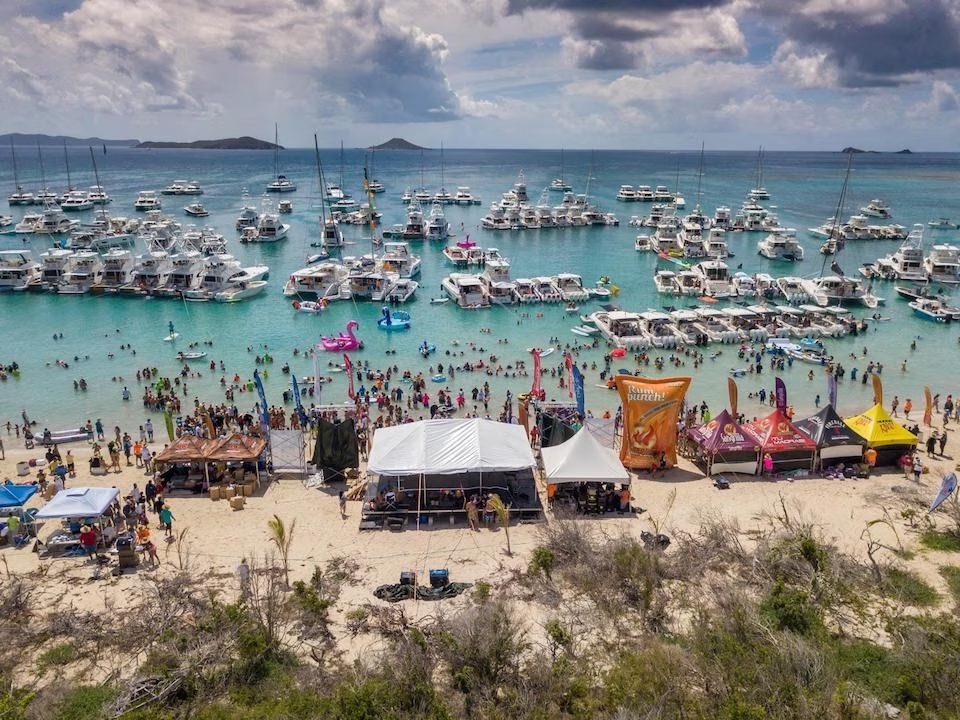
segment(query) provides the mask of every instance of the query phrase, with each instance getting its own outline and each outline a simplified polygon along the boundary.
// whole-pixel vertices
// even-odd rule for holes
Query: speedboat
[[[281,214],[290,214],[293,212],[293,208],[292,201],[288,200],[279,200],[277,210]]]
[[[539,302],[540,298],[537,294],[535,288],[535,284],[533,280],[528,278],[518,278],[514,281],[514,293],[519,303],[523,304],[528,303]]]
[[[469,187],[465,186],[459,186],[456,190],[453,196],[453,203],[457,205],[479,205],[481,201],[472,194]]]
[[[924,319],[942,323],[960,319],[960,310],[953,312],[948,311],[940,299],[931,297],[925,298],[921,297],[911,301],[909,304],[915,314]]]
[[[613,311],[599,311],[590,315],[589,319],[599,330],[602,336],[616,347],[628,350],[645,349],[650,347],[650,339],[643,331],[641,327],[641,319],[638,313],[615,310]]]
[[[541,276],[533,278],[534,284],[534,290],[538,296],[541,302],[545,302],[549,303],[554,302],[560,303],[563,299],[560,289],[552,277]]]
[[[134,210],[139,211],[160,210],[162,207],[161,201],[157,196],[156,192],[152,191],[140,191],[134,203]]]
[[[41,264],[34,260],[29,250],[0,250],[0,292],[11,291],[19,292],[26,290],[28,285],[39,281],[41,274]]]
[[[677,278],[676,272],[669,270],[657,270],[654,275],[654,285],[657,293],[675,295],[680,294],[680,290]]]
[[[255,281],[241,282],[237,283],[220,292],[216,293],[213,297],[216,302],[228,303],[237,302],[258,295],[264,291],[268,283],[264,280],[253,280]]]
[[[939,230],[953,230],[960,229],[960,224],[953,222],[947,218],[942,217],[937,219],[929,221],[926,225],[932,229]]]
[[[552,278],[559,290],[563,300],[576,302],[589,299],[590,293],[584,288],[582,277],[574,273],[560,273]]]
[[[290,226],[281,222],[278,216],[272,213],[262,213],[259,218],[257,225],[257,242],[275,242],[285,239]]]
[[[202,203],[196,202],[188,205],[183,208],[185,213],[189,216],[196,217],[205,217],[209,216],[209,212]]]
[[[411,278],[400,277],[395,279],[392,286],[388,292],[386,299],[390,304],[401,304],[406,302],[412,298],[419,286],[419,283]]]

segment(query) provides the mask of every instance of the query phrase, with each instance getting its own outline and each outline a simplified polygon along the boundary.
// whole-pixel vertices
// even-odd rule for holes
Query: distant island
[[[116,140],[104,139],[97,137],[81,138],[59,135],[12,133],[0,135],[0,143],[7,145],[11,144],[18,145],[48,146],[52,145],[61,146],[65,144],[69,146],[113,146],[132,147],[141,142],[137,139],[122,139]]]
[[[426,149],[401,138],[393,138],[383,143],[369,148],[368,149],[374,150],[421,150]]]
[[[183,149],[252,150],[265,150],[284,149],[283,146],[248,136],[213,140],[201,140],[190,142],[179,142],[149,141],[140,143],[134,146],[139,149]]]
[[[882,151],[866,150],[850,146],[849,146],[844,148],[841,152],[845,154],[859,154],[863,153],[872,154],[880,154]],[[892,154],[912,154],[911,150],[906,148],[895,152]]]

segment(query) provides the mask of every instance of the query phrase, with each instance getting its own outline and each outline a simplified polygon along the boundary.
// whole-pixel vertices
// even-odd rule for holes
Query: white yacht
[[[84,294],[91,291],[92,287],[102,282],[105,265],[103,258],[96,252],[89,250],[82,250],[75,253],[71,260],[68,272],[64,274],[60,283],[54,290],[59,294]]]
[[[491,303],[499,305],[511,305],[518,302],[517,289],[516,283],[510,279],[510,264],[505,258],[495,258],[487,261],[483,271],[480,275],[480,280],[484,283]]]
[[[162,204],[160,199],[154,191],[140,191],[134,203],[134,209],[137,211],[141,211],[158,210],[162,208]]]
[[[705,294],[705,283],[703,275],[691,269],[679,270],[676,276],[676,283],[679,294],[687,296],[699,296]]]
[[[796,304],[807,303],[811,298],[809,290],[804,285],[804,279],[796,276],[785,276],[776,279],[775,283],[778,290],[790,304]]]
[[[673,348],[684,343],[683,337],[677,333],[671,316],[664,312],[655,310],[647,310],[639,314],[641,331],[649,340],[651,346],[658,348]]]
[[[590,296],[588,291],[584,289],[582,277],[574,273],[561,273],[551,278],[559,290],[563,300],[576,302],[588,300]]]
[[[860,209],[860,213],[869,217],[873,217],[885,219],[890,219],[893,217],[889,205],[884,201],[880,199],[872,199],[868,204]]]
[[[653,279],[655,288],[658,293],[672,295],[680,295],[680,290],[676,272],[669,270],[657,270],[654,275]]]
[[[182,195],[187,183],[187,180],[175,180],[175,181],[160,191],[162,195]]]
[[[535,284],[533,280],[529,278],[518,278],[514,281],[515,287],[514,293],[519,303],[524,304],[539,302],[541,301],[535,290]]]
[[[731,323],[729,318],[719,309],[711,307],[699,307],[694,310],[698,318],[695,327],[712,342],[731,344],[741,341],[740,333]]]
[[[426,238],[427,232],[427,226],[419,202],[414,202],[408,207],[406,224],[403,227],[401,235],[402,239],[407,240],[422,240]],[[435,239],[444,239],[438,237]]]
[[[622,202],[635,202],[638,200],[637,196],[637,192],[633,185],[621,185],[616,195],[616,200]]]
[[[480,199],[473,195],[469,187],[465,186],[459,186],[456,190],[453,196],[453,203],[457,205],[478,205],[481,203]]]
[[[703,278],[704,294],[709,295],[715,298],[728,297],[736,294],[727,264],[720,260],[706,260],[693,266],[692,270]]]
[[[656,198],[654,193],[650,186],[646,185],[639,185],[636,189],[636,200],[640,202],[654,202]]]
[[[541,276],[533,278],[535,284],[534,289],[541,302],[551,303],[556,302],[561,302],[563,299],[560,289],[552,277]]]
[[[490,207],[488,214],[481,219],[481,225],[484,229],[493,230],[508,230],[512,227],[506,216],[505,210],[497,204]]]
[[[38,227],[42,217],[40,213],[26,213],[14,227],[14,232],[17,234],[31,234],[37,232]]]
[[[206,269],[206,263],[205,258],[199,251],[191,249],[184,249],[170,257],[171,269],[167,281],[163,287],[159,289],[158,294],[169,296],[179,296],[185,292],[198,289],[203,281]]]
[[[420,273],[421,265],[421,258],[411,252],[409,243],[402,242],[384,242],[380,260],[384,271],[394,273],[405,279],[416,277]]]
[[[240,281],[232,283],[225,289],[213,295],[213,300],[224,303],[231,303],[240,301],[261,294],[266,288],[268,284],[266,280],[253,280],[251,281]]]
[[[413,296],[419,287],[419,283],[411,278],[398,277],[394,282],[387,297],[387,302],[394,304],[402,304],[413,298]]]
[[[441,203],[435,200],[432,205],[426,230],[426,240],[431,241],[445,241],[449,236],[449,224],[445,216]]]
[[[25,291],[29,284],[39,282],[41,275],[41,264],[34,260],[29,250],[0,250],[0,292],[13,291]]]
[[[715,208],[714,216],[711,221],[711,227],[726,230],[732,230],[733,228],[730,208],[722,205]]]
[[[659,224],[651,237],[653,248],[656,252],[673,256],[683,256],[683,249],[680,242],[680,219],[675,217],[671,216],[666,218]]]
[[[112,199],[101,185],[90,186],[88,193],[88,197],[94,205],[105,205],[110,203]]]
[[[803,249],[796,237],[796,230],[792,228],[780,228],[770,233],[757,243],[758,254],[772,260],[786,260],[793,261],[802,260],[804,255]]]
[[[90,288],[93,294],[114,293],[122,286],[127,285],[133,282],[136,263],[136,258],[131,250],[124,248],[117,247],[109,250],[103,254],[104,267],[100,283]]]
[[[280,174],[266,186],[266,191],[274,193],[283,193],[296,191],[297,185],[286,177],[285,175]]]
[[[170,254],[165,250],[153,245],[154,248],[138,256],[132,284],[119,288],[121,294],[153,294],[165,286],[173,267]]]
[[[871,309],[876,308],[879,303],[878,298],[871,294],[861,279],[848,276],[830,275],[803,281],[803,287],[809,296],[817,305],[824,306],[832,303],[851,302],[858,302]]]
[[[441,285],[443,289],[454,303],[464,309],[482,309],[490,307],[490,298],[482,281],[476,275],[453,273],[443,278]]]
[[[350,270],[344,286],[348,288],[352,299],[357,300],[368,300],[380,303],[385,302],[394,285],[399,278],[398,274],[385,272],[377,268],[375,261],[368,267],[359,267]]]
[[[65,215],[59,206],[47,206],[42,213],[39,221],[34,232],[42,234],[64,234],[69,233],[79,226],[79,221],[72,219]]]
[[[338,221],[331,216],[320,220],[320,234],[319,247],[329,250],[333,248],[340,248],[344,247],[345,243],[344,237]]]
[[[926,271],[924,267],[924,255],[922,247],[924,228],[923,224],[915,224],[905,241],[891,255],[880,258],[875,262],[876,271],[882,277],[890,277],[898,280],[921,281],[926,279]]]
[[[641,326],[640,315],[636,313],[616,310],[618,311],[599,311],[590,315],[590,320],[599,329],[602,336],[616,347],[631,351],[650,347],[650,340],[642,331]]]
[[[340,287],[347,278],[348,270],[343,264],[331,262],[322,262],[305,267],[292,273],[285,284],[283,290],[285,296],[296,296],[306,299],[325,299],[330,300],[339,298]]]
[[[637,252],[644,252],[653,250],[653,245],[651,236],[649,234],[641,233],[636,236],[634,243],[634,247]]]
[[[60,285],[71,268],[72,259],[76,255],[74,251],[61,248],[51,248],[40,255],[42,269],[39,281],[42,288],[48,290],[54,290]]]
[[[70,190],[66,195],[60,204],[61,209],[66,212],[77,211],[83,211],[92,209],[94,203],[89,197],[87,192],[79,190]]]
[[[265,212],[260,215],[257,224],[257,241],[262,243],[271,242],[275,242],[286,239],[288,231],[290,226],[282,222],[277,214],[270,212]]]
[[[703,255],[707,258],[721,260],[730,257],[732,254],[729,250],[726,240],[726,234],[724,230],[717,228],[711,228],[703,239]]]
[[[960,283],[960,248],[951,244],[937,244],[932,247],[930,252],[924,259],[924,269],[929,281],[947,284],[955,284]]]
[[[35,198],[34,193],[25,190],[19,185],[17,185],[13,193],[8,196],[8,204],[12,206],[32,205],[35,204]]]
[[[483,264],[485,260],[485,254],[483,249],[471,242],[467,241],[462,241],[454,245],[447,246],[443,249],[442,253],[447,260],[456,267],[462,268],[474,265],[478,266]]]
[[[242,208],[236,220],[235,226],[238,231],[240,231],[247,227],[255,227],[259,219],[259,213],[256,207],[246,203]]]

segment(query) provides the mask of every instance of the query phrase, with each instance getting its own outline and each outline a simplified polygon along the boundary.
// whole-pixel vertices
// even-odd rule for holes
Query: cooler
[[[430,583],[431,587],[435,588],[446,587],[449,583],[449,573],[447,569],[431,569],[429,574],[430,576]]]
[[[412,571],[402,571],[400,575],[400,585],[416,586],[416,573]]]

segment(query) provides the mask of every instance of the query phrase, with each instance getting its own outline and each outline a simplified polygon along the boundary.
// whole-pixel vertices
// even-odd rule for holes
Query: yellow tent
[[[917,437],[890,416],[880,404],[876,404],[863,413],[843,419],[846,424],[867,440],[868,447],[911,446],[917,444]]]

